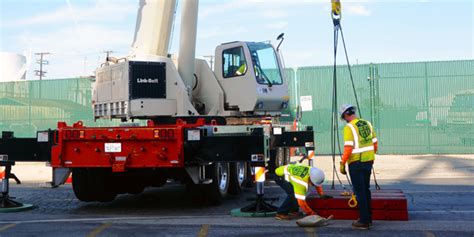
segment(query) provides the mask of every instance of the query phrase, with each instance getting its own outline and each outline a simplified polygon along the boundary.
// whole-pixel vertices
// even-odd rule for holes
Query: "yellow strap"
[[[352,208],[356,207],[358,203],[356,199],[356,197],[352,192],[352,195],[348,202],[348,206]]]
[[[351,194],[351,193],[347,191],[344,191],[340,194],[343,196],[350,196]]]

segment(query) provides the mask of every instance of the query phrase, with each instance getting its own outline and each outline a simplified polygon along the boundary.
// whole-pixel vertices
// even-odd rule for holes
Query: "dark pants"
[[[371,172],[373,164],[372,162],[354,162],[349,165],[349,172],[353,187],[353,190],[356,196],[359,208],[360,222],[367,224],[372,221],[371,198],[370,184],[370,180]]]
[[[298,204],[294,194],[294,189],[292,185],[287,181],[283,178],[279,177],[275,179],[275,182],[284,190],[287,195],[286,199],[283,201],[282,205],[278,208],[277,213],[279,214],[283,214],[287,215],[290,212],[294,212],[298,211]]]

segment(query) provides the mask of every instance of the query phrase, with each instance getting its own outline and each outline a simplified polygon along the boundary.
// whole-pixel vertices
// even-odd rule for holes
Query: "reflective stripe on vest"
[[[295,193],[295,197],[296,199],[305,200],[306,196],[298,194]]]
[[[308,187],[308,183],[304,181],[297,178],[293,177],[290,176],[290,179],[291,181],[303,186],[307,189]]]
[[[290,180],[290,174],[288,170],[288,166],[285,166],[284,169],[285,180],[289,182]]]
[[[347,141],[343,144],[346,146],[354,146],[354,142],[352,141]]]
[[[355,154],[363,153],[364,152],[368,151],[372,151],[374,150],[374,146],[369,146],[365,147],[356,149],[353,149],[352,153]]]

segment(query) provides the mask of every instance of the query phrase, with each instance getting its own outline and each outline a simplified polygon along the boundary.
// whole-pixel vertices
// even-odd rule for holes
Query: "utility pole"
[[[111,50],[106,50],[102,52],[106,54],[106,61],[107,61],[110,55],[111,54],[115,52]]]
[[[211,70],[214,70],[214,56],[212,55],[207,55],[202,57],[207,58],[209,58],[209,62],[210,64]]]
[[[40,70],[35,70],[35,75],[38,76],[41,81],[43,77],[44,77],[47,72],[45,71],[43,71],[43,65],[48,65],[50,61],[44,60],[44,55],[48,55],[51,53],[47,52],[41,52],[39,53],[35,53],[35,55],[39,55],[40,58],[35,61],[40,65]]]

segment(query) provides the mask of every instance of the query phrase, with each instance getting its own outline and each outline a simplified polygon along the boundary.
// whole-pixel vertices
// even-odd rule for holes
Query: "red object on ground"
[[[372,190],[372,214],[374,220],[402,220],[407,221],[408,217],[407,200],[404,193],[400,190],[396,189],[387,189],[385,190]],[[325,194],[333,196],[333,198],[324,200],[319,198],[319,196],[315,191],[307,196],[306,201],[311,208],[317,212],[317,214],[323,217],[327,217],[333,214],[333,219],[346,219],[355,220],[359,217],[358,206],[353,208],[349,207],[348,202],[351,196],[343,196],[342,194],[344,190],[325,190]]]
[[[73,184],[72,183],[72,175],[70,175],[67,179],[65,183]]]

